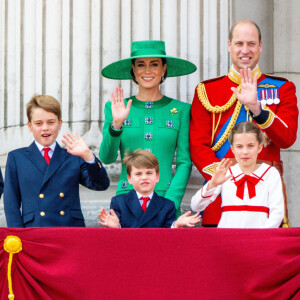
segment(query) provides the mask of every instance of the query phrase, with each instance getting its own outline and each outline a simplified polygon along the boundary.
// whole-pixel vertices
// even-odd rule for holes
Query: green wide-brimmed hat
[[[166,58],[167,64],[167,76],[170,77],[185,75],[195,72],[197,68],[194,64],[186,60],[174,57],[167,56],[165,50],[165,42],[161,41],[151,40],[144,41],[137,41],[131,43],[131,57],[114,62],[105,67],[102,71],[102,76],[112,79],[132,79],[131,76],[130,71],[132,67],[132,62],[130,60],[145,57],[157,57]]]

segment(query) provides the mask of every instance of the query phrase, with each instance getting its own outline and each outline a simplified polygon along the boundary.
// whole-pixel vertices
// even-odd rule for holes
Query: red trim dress
[[[284,200],[280,175],[277,169],[266,164],[262,163],[257,170],[249,175],[243,173],[238,164],[230,168],[227,175],[231,174],[233,176],[224,183],[208,191],[207,190],[207,183],[194,195],[191,201],[191,208],[195,211],[202,211],[221,194],[222,201],[221,208],[222,212],[220,221],[218,227],[223,228],[278,228],[280,225],[284,216]]]

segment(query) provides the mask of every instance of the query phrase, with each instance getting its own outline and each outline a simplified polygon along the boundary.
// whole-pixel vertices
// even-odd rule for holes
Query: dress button
[[[152,140],[152,133],[146,132],[144,135],[144,139],[150,141]]]
[[[64,216],[65,214],[65,212],[64,211],[60,211],[60,215]]]
[[[41,211],[43,212],[40,212],[40,214],[42,217],[45,216],[45,212]]]
[[[60,197],[64,197],[64,193],[60,193],[59,195]]]
[[[44,198],[44,194],[40,194],[39,197],[39,198],[43,199],[41,198]]]

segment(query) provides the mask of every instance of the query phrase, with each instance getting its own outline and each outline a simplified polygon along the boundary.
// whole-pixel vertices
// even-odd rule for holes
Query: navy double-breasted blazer
[[[176,211],[174,202],[163,197],[159,196],[154,192],[153,196],[148,207],[144,213],[143,211],[135,190],[131,190],[129,193],[123,194],[118,195],[112,198],[110,208],[114,210],[120,220],[120,224],[122,228],[156,228],[171,227],[174,221],[176,221]]]
[[[0,199],[3,192],[3,190],[4,184],[2,175],[1,168],[0,169]]]
[[[13,151],[8,154],[5,177],[4,198],[4,208],[8,227],[37,227],[60,226],[76,226],[81,227],[85,226],[84,219],[81,209],[79,195],[79,184],[94,190],[104,190],[108,188],[109,184],[109,179],[105,169],[97,158],[94,164],[88,164],[81,158],[70,154],[64,149],[57,144],[52,157],[48,165],[38,149],[34,141],[29,147],[21,148]]]

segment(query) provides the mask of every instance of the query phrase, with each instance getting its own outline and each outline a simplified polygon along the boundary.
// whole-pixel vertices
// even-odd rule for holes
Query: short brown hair
[[[41,108],[48,112],[50,112],[56,115],[59,121],[61,120],[61,106],[59,102],[53,97],[49,95],[41,95],[35,94],[27,104],[26,106],[26,110],[28,121],[31,122],[32,115],[32,110],[36,108]]]
[[[246,23],[254,25],[257,30],[259,38],[259,42],[261,42],[261,31],[258,25],[254,22],[250,20],[244,19],[245,20],[241,20],[235,23],[231,28],[229,35],[229,40],[232,41],[233,37],[234,30],[236,26],[242,23]]]
[[[127,173],[130,177],[132,166],[136,168],[140,168],[155,169],[156,173],[159,173],[159,164],[158,160],[155,155],[148,151],[144,150],[136,150],[132,152],[131,152],[127,150],[125,153],[125,157],[122,162],[126,165]]]
[[[262,132],[258,126],[254,123],[249,121],[245,121],[238,124],[234,127],[230,133],[228,138],[230,145],[233,145],[234,140],[234,136],[235,134],[246,133],[254,133],[260,145],[264,140],[264,136]]]

